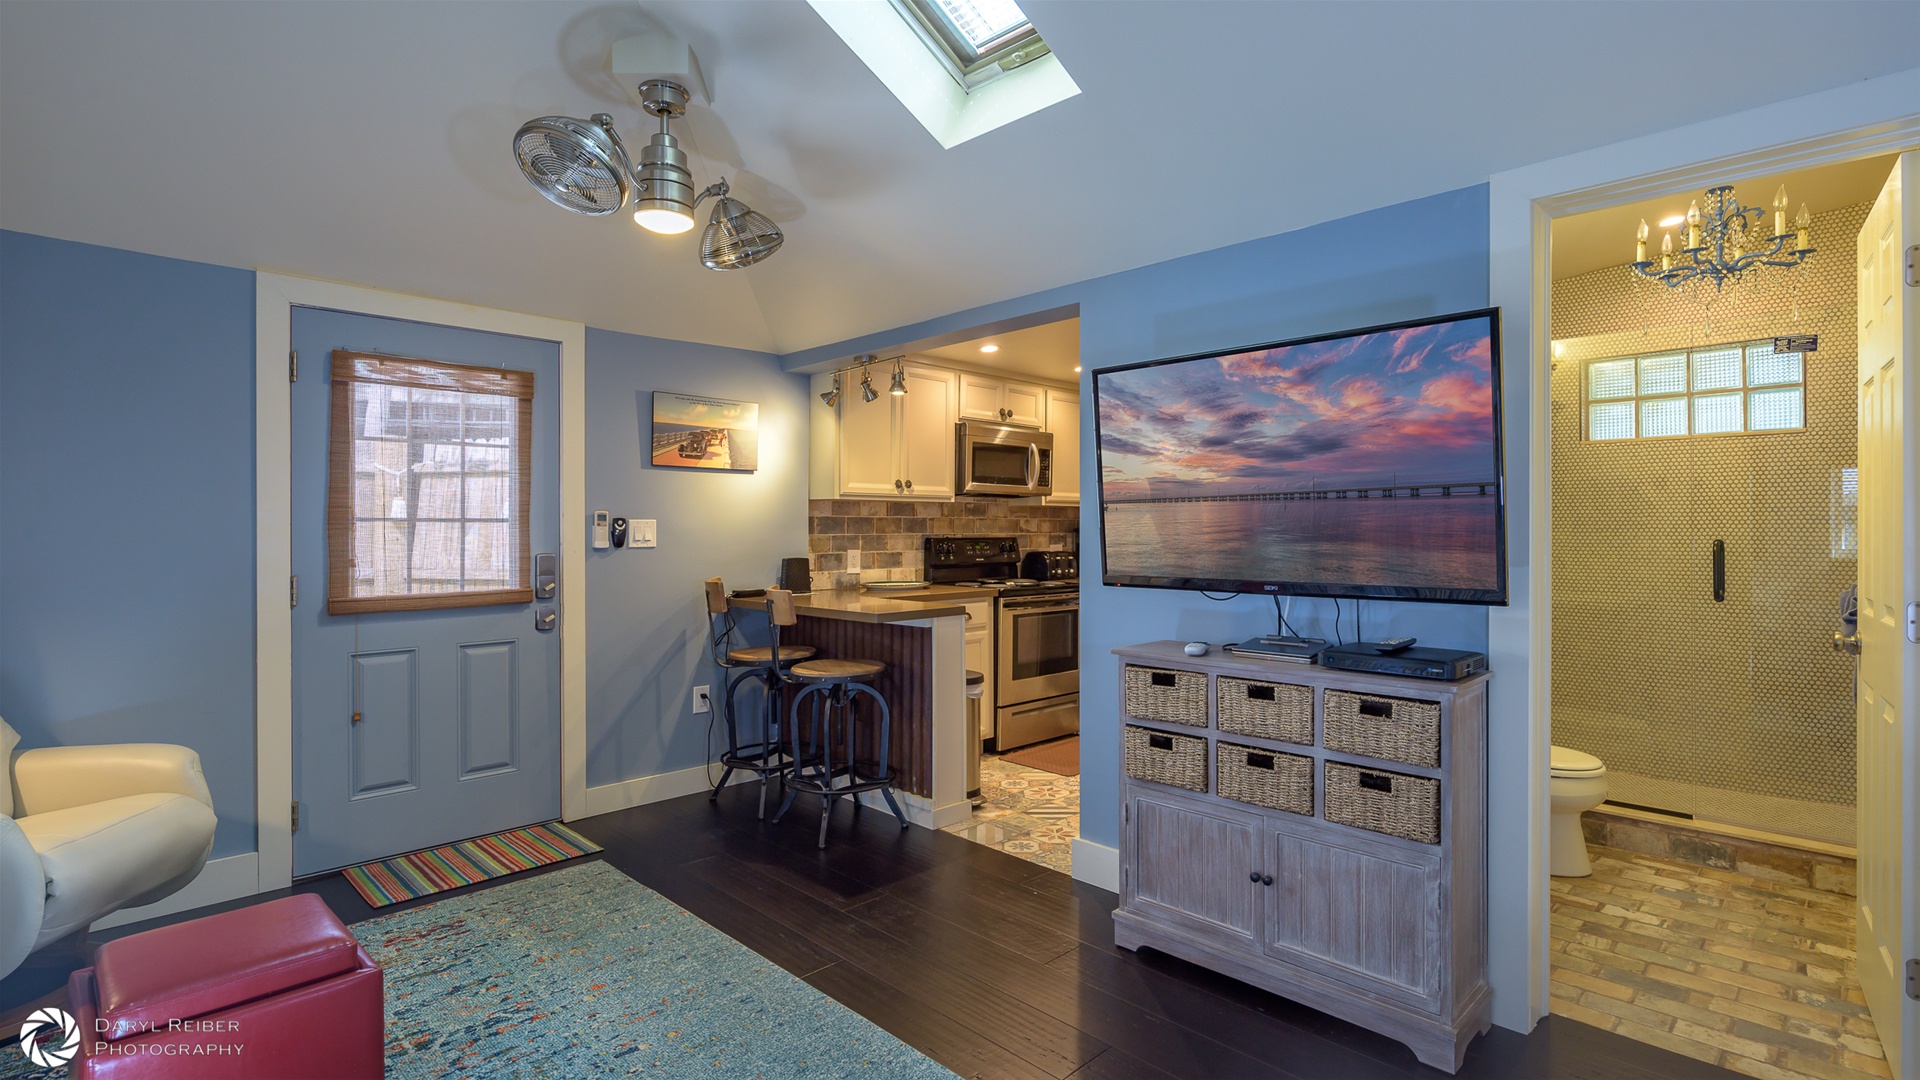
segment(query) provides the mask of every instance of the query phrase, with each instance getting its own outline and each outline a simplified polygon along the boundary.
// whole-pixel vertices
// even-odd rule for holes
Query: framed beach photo
[[[656,391],[652,396],[651,463],[660,466],[755,472],[758,466],[758,403]]]

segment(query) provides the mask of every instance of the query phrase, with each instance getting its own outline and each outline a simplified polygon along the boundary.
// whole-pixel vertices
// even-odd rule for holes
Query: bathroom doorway
[[[1666,234],[1689,247],[1689,204],[1710,205],[1705,191],[1678,191],[1637,204],[1554,220],[1551,306],[1553,831],[1550,840],[1550,1008],[1553,1013],[1751,1074],[1774,1076],[1891,1076],[1854,964],[1855,821],[1854,660],[1829,647],[1856,570],[1857,382],[1854,240],[1895,159],[1889,156],[1741,182],[1733,195],[1773,225],[1776,189],[1787,187],[1786,232],[1807,203],[1812,249],[1804,263],[1724,286],[1671,287],[1632,270],[1640,219],[1648,223],[1646,256],[1657,268]]]

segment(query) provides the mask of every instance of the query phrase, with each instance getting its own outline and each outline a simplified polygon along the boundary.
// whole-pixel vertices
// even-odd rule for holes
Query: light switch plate
[[[657,520],[630,518],[628,546],[632,548],[644,548],[649,549],[657,547]]]

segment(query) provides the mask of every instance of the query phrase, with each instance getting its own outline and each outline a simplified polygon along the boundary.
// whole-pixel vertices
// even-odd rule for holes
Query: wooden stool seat
[[[731,650],[727,655],[731,662],[744,665],[760,665],[772,663],[772,649],[768,647],[748,647]],[[815,647],[800,645],[791,645],[781,647],[780,657],[782,664],[804,660],[815,655],[816,651]]]
[[[852,659],[822,659],[809,661],[794,665],[789,673],[798,678],[811,680],[854,679],[870,677],[883,673],[887,666],[879,661]]]

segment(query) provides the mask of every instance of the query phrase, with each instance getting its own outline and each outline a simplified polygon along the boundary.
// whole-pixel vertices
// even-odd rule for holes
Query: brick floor
[[[1855,965],[1852,897],[1763,881],[1737,873],[1590,845],[1594,871],[1592,877],[1551,879],[1551,1012],[1749,1075],[1777,1080],[1862,1080],[1892,1077],[1859,988]]]

